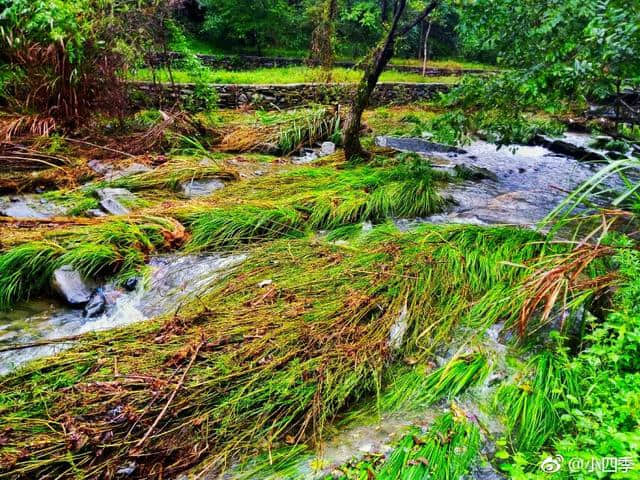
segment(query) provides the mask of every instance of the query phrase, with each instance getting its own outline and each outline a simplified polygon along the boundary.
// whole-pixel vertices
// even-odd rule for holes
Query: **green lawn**
[[[265,68],[245,71],[205,70],[203,81],[207,83],[218,84],[281,84],[304,83],[323,83],[327,81],[326,73],[320,69],[301,66],[297,67]],[[419,74],[390,71],[385,71],[380,78],[381,82],[443,83],[453,84],[459,82],[459,77],[454,76],[440,77],[424,77]],[[359,81],[362,75],[361,71],[342,68],[334,68],[329,81],[337,83],[354,83]],[[178,83],[190,83],[195,81],[194,74],[188,71],[173,70],[173,80]],[[152,72],[148,69],[139,69],[130,76],[131,80],[144,81],[152,81]],[[156,74],[156,80],[164,82],[169,82],[169,76],[167,70],[158,70]]]
[[[187,46],[191,52],[209,55],[256,55],[256,52],[249,53],[237,51],[225,51],[208,42],[194,37],[187,37]],[[435,59],[428,62],[428,68],[435,68],[458,69],[485,69],[494,70],[498,67],[477,62],[458,59]],[[302,50],[268,48],[261,52],[261,56],[276,57],[303,58],[308,58],[310,52]],[[413,58],[393,58],[391,64],[395,65],[401,65],[422,67],[422,60]],[[351,61],[358,62],[361,58],[349,58],[340,56],[337,61]]]

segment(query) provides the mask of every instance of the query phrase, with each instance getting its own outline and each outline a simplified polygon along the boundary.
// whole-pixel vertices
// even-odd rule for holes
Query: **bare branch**
[[[416,26],[427,18],[432,12],[438,6],[439,0],[433,0],[409,25],[399,32],[398,37],[404,36],[412,30]]]

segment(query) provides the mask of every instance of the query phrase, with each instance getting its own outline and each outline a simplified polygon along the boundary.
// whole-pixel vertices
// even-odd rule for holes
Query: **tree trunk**
[[[430,22],[429,21],[427,30],[425,35],[424,42],[423,62],[423,66],[422,75],[424,76],[426,75],[426,71],[428,59],[428,41],[430,34],[432,23]]]
[[[371,96],[376,86],[380,76],[393,56],[397,38],[404,35],[426,18],[437,5],[437,0],[432,1],[418,17],[401,31],[399,27],[400,21],[405,11],[407,0],[396,0],[394,7],[394,14],[392,23],[383,42],[372,52],[370,59],[366,64],[364,75],[358,86],[357,91],[351,103],[351,110],[344,127],[343,141],[346,159],[350,161],[358,158],[366,160],[372,156],[363,149],[360,140],[361,121],[363,113],[369,105]]]
[[[311,54],[310,64],[315,65],[321,65],[326,71],[330,71],[333,67],[334,59],[333,39],[334,33],[334,25],[338,10],[338,0],[326,0],[326,4],[320,22],[312,33]]]
[[[365,151],[362,146],[360,141],[361,119],[365,109],[369,106],[370,98],[376,86],[380,76],[390,60],[393,56],[395,39],[388,36],[384,43],[375,50],[372,56],[372,60],[368,63],[365,69],[364,75],[358,86],[357,92],[352,102],[350,113],[345,125],[343,140],[346,159],[351,160],[359,158],[366,160],[370,158],[370,153]]]

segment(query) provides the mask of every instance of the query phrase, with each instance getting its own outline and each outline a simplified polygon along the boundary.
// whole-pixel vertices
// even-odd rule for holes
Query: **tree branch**
[[[404,36],[412,30],[416,26],[427,18],[438,5],[439,0],[433,0],[411,23],[398,33],[398,37]]]

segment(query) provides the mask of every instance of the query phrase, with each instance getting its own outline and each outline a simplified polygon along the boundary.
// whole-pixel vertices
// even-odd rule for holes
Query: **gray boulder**
[[[321,156],[326,156],[334,154],[336,150],[336,146],[335,143],[327,141],[328,142],[323,142],[321,146],[320,153]]]
[[[96,190],[96,194],[100,200],[99,204],[102,209],[106,212],[113,215],[124,215],[130,213],[130,210],[121,202],[126,201],[130,202],[135,201],[135,195],[128,190],[123,188],[104,188]]]
[[[51,282],[52,289],[69,305],[75,307],[82,307],[88,303],[92,295],[92,291],[86,283],[78,271],[69,265],[65,265],[54,271]]]
[[[206,196],[224,187],[225,183],[218,179],[203,179],[201,180],[197,180],[181,183],[181,190],[182,194],[188,197],[195,197]]]

